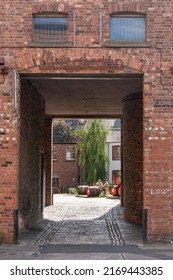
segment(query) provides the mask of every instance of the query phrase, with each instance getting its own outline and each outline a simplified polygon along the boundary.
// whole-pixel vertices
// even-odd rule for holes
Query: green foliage
[[[76,187],[68,187],[67,192],[69,194],[77,194],[77,190]]]
[[[78,145],[79,153],[80,151],[79,158],[79,163],[83,168],[84,166],[85,174],[85,179],[87,184],[92,184],[92,182],[96,182],[99,179],[104,180],[106,176],[106,165],[108,162],[108,158],[105,152],[106,137],[107,137],[108,132],[105,128],[102,120],[93,120],[88,122],[87,128],[84,130],[80,130],[76,131],[76,135],[80,140]]]

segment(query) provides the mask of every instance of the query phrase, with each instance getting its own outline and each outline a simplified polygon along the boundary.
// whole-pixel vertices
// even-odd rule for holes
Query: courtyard
[[[123,209],[120,205],[120,199],[108,199],[104,197],[91,197],[87,198],[66,194],[56,194],[53,198],[55,204],[44,208],[44,218],[30,227],[20,232],[18,245],[0,245],[0,260],[25,260],[29,259],[34,260],[94,260],[145,260],[173,260],[173,245],[170,243],[149,243],[145,244],[142,240],[142,226],[128,223],[124,220]]]

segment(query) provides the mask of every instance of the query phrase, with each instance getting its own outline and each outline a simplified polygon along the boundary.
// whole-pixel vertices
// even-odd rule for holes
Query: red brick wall
[[[45,1],[30,0],[20,1],[5,0],[0,5],[0,56],[5,57],[6,63],[10,68],[14,67],[20,72],[40,73],[46,71],[40,70],[39,66],[44,49],[40,47],[36,48],[28,46],[32,41],[32,13],[47,11],[49,12],[56,11],[69,13],[69,41],[74,45],[73,20],[75,11],[76,15],[76,48],[46,48],[54,53],[56,57],[67,55],[72,59],[79,58],[85,54],[91,59],[111,56],[112,59],[122,58],[125,66],[144,73],[143,110],[143,146],[144,156],[143,169],[144,173],[143,180],[143,207],[148,209],[148,238],[173,239],[173,178],[172,174],[173,166],[172,160],[173,156],[173,134],[172,129],[173,121],[173,83],[171,71],[172,63],[172,51],[173,39],[172,35],[173,17],[173,8],[172,1],[148,0],[131,0],[113,1],[102,0],[94,2],[89,0],[70,1],[65,0],[57,1],[53,0]],[[1,155],[0,178],[1,182],[0,199],[1,226],[0,230],[10,242],[13,238],[13,210],[17,205],[16,190],[18,183],[18,112],[13,112],[12,103],[12,73],[10,69],[4,84],[0,84],[0,116],[0,124],[5,133],[1,132],[0,143]],[[110,34],[109,21],[112,12],[141,12],[146,13],[147,21],[147,39],[151,44],[151,48],[107,48],[106,43],[109,39]],[[102,48],[99,47],[99,15],[101,11],[103,16],[103,25]],[[101,73],[101,69],[94,72]],[[92,70],[85,70],[86,74]]]
[[[26,81],[21,82],[20,107],[20,135],[19,158],[19,187],[18,191],[19,215],[19,224],[20,228],[30,225],[42,217],[42,202],[43,198],[42,196],[41,167],[41,155],[44,151],[44,145],[43,141],[44,131],[44,114],[45,112],[44,101],[42,97],[31,89]]]
[[[167,240],[172,240],[173,236],[173,176],[172,172],[173,168],[173,129],[172,131],[173,123],[173,115],[172,106],[171,87],[167,86],[162,87],[152,80],[152,86],[147,89],[147,85],[145,85],[146,91],[146,96],[144,100],[145,113],[144,126],[144,208],[148,209],[148,238],[156,240],[158,239]],[[160,89],[154,97],[155,88]]]
[[[68,187],[76,187],[78,184],[78,166],[77,149],[75,155],[75,160],[73,161],[66,161],[66,149],[68,146],[75,147],[76,149],[76,144],[54,144],[54,147],[56,147],[56,151],[57,159],[56,161],[53,161],[53,173],[57,173],[59,177],[59,192],[66,192]]]
[[[123,99],[123,143],[123,188],[125,211],[125,217],[127,221],[138,224],[142,223],[143,199],[143,105],[142,98],[141,94],[136,94]]]
[[[17,188],[18,180],[17,182],[18,174],[18,132],[17,111],[13,111],[12,100],[12,91],[13,93],[12,84],[12,72],[10,71],[9,75],[5,77],[5,81],[4,84],[1,74],[0,77],[0,237],[2,241],[8,243],[13,242],[14,236],[14,209],[18,208],[17,197]]]

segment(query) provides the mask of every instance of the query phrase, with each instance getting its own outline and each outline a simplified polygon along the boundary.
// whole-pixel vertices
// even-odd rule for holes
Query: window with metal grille
[[[58,176],[56,176],[52,178],[52,187],[54,188],[58,188],[59,186],[59,180]]]
[[[66,149],[66,160],[69,161],[74,161],[75,159],[75,147],[68,146]]]
[[[64,42],[68,41],[68,19],[67,15],[42,15],[37,16],[39,15],[33,17],[33,42],[50,42],[54,43],[59,42]]]
[[[111,41],[128,42],[144,42],[146,39],[146,33],[145,22],[146,20],[144,15],[111,15],[110,22],[110,33]]]
[[[121,146],[112,146],[112,160],[120,160],[121,158]]]

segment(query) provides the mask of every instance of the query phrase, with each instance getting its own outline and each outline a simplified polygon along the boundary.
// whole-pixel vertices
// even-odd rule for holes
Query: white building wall
[[[115,146],[121,146],[121,143],[114,142],[112,143],[107,143],[108,147],[107,145],[108,149],[107,147],[108,152],[109,160],[108,175],[109,173],[108,177],[109,183],[112,183],[112,171],[115,170],[121,170],[121,161],[119,160],[112,160],[112,147]]]
[[[109,159],[108,170],[108,179],[107,177],[108,182],[112,184],[112,171],[115,170],[121,170],[121,160],[112,160],[112,147],[115,146],[121,146],[121,131],[120,129],[116,130],[112,129],[109,129],[109,132],[107,138],[107,145],[106,143],[107,148],[106,148]],[[107,123],[107,128],[109,123],[110,125],[111,123],[111,120],[108,120]],[[112,123],[114,123],[115,119],[114,121]]]

